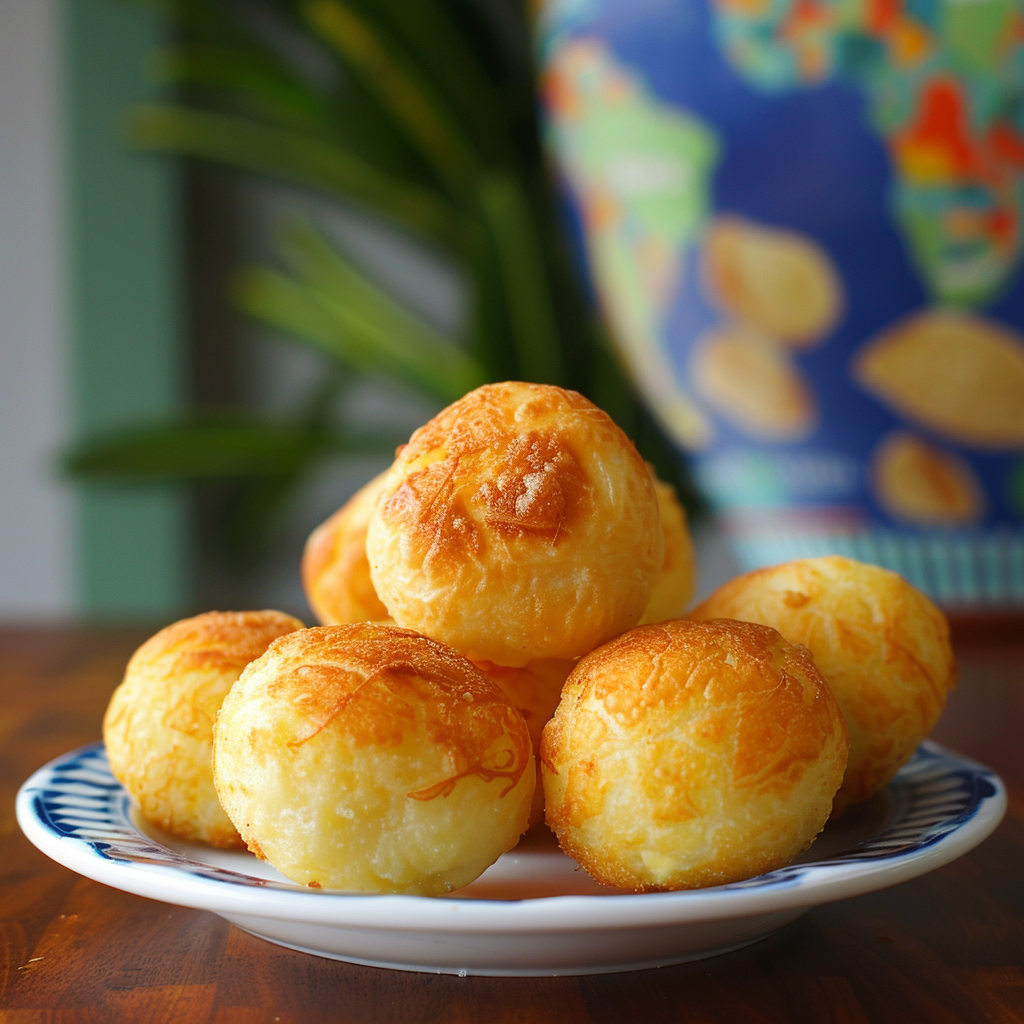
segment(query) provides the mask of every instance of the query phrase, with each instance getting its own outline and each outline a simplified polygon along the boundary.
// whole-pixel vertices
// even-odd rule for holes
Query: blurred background
[[[686,0],[178,0],[0,0],[0,614],[9,619],[169,619],[189,610],[270,606],[308,617],[298,565],[307,534],[390,461],[395,447],[434,412],[485,380],[524,379],[574,387],[607,410],[681,496],[697,534],[700,596],[740,569],[834,551],[895,569],[951,609],[1024,605],[1024,78],[1024,22],[1013,3],[977,0],[984,17],[945,16],[935,5],[852,5]]]
[[[679,459],[625,377],[594,310],[540,144],[536,82],[527,12],[512,0],[441,3],[147,3],[128,0],[0,0],[0,410],[4,433],[0,512],[0,614],[9,619],[163,620],[195,608],[273,606],[308,617],[297,564],[305,537],[364,481],[388,465],[396,444],[441,406],[487,379],[541,379],[578,388],[607,409],[694,505]]]

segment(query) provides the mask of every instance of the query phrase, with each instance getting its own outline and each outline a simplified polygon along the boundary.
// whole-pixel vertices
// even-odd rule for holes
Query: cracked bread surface
[[[775,630],[754,624],[722,620],[699,622],[677,620],[634,628],[582,659],[566,682],[557,711],[542,733],[541,756],[547,820],[563,849],[600,882],[640,892],[703,887],[733,882],[781,867],[808,846],[825,824],[846,763],[848,740],[842,714],[807,650],[789,643]]]
[[[367,551],[373,585],[395,622],[446,642],[471,659],[515,667],[543,658],[574,659],[640,621],[663,560],[663,539],[653,481],[635,447],[607,415],[578,393],[547,385],[507,382],[480,387],[446,409],[414,433],[390,470],[367,531]]]

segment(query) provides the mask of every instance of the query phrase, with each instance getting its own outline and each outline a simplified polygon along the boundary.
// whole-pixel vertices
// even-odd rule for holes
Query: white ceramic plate
[[[698,891],[636,895],[597,885],[558,850],[546,829],[526,839],[469,886],[448,897],[371,896],[312,890],[293,884],[248,853],[228,853],[178,842],[137,821],[127,794],[110,774],[102,744],[94,744],[55,760],[27,780],[18,795],[16,816],[27,837],[50,858],[82,875],[129,892],[179,905],[214,911],[245,930],[282,945],[350,962],[418,971],[499,976],[533,976],[611,972],[673,964],[732,950],[766,936],[814,906],[880,889],[934,870],[973,848],[992,832],[1004,814],[1007,797],[1000,779],[987,768],[926,742],[882,794],[827,828],[797,864],[742,882]]]

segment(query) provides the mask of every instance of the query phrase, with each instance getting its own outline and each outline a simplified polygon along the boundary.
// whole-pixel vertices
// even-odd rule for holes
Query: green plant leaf
[[[479,196],[485,244],[492,246],[502,282],[509,324],[521,374],[528,380],[561,385],[565,383],[566,370],[561,349],[559,332],[542,250],[533,219],[533,212],[519,183],[511,175],[490,175],[481,182]]]
[[[444,187],[372,95],[355,78],[339,69],[336,81],[322,71],[312,80],[263,43],[243,36],[229,41],[201,40],[168,47],[157,53],[154,68],[156,76],[200,90],[204,106],[309,134],[333,144],[374,167],[378,172],[434,190]],[[333,50],[325,50],[324,57],[333,64],[341,64]]]
[[[301,185],[359,205],[451,251],[473,274],[473,347],[468,354],[431,330],[353,267],[315,232],[297,230],[282,241],[289,274],[254,269],[241,276],[237,292],[243,309],[329,355],[338,366],[392,379],[437,400],[449,401],[483,379],[526,378],[576,387],[605,408],[694,505],[682,461],[646,409],[599,329],[592,329],[593,313],[560,233],[560,222],[540,144],[527,8],[521,0],[255,0],[165,0],[178,17],[184,44],[167,69],[217,112],[173,106],[142,108],[134,123],[136,139],[152,150],[194,156]],[[111,455],[117,479],[224,478],[237,499],[227,521],[237,533],[266,534],[267,523],[321,458],[359,442],[346,431],[340,441],[329,426],[337,396],[327,387],[296,412],[291,427],[306,441],[261,438],[260,456],[232,453],[226,441],[198,457],[186,442],[176,454],[149,438],[150,452],[129,446]],[[147,475],[146,462],[167,476]],[[257,463],[263,475],[244,475]]]
[[[279,477],[292,472],[314,454],[390,453],[405,438],[389,433],[344,431],[334,428],[311,429],[304,423],[263,421],[235,416],[134,425],[83,440],[62,457],[62,469],[69,475],[81,479],[132,482],[185,481],[271,477]]]
[[[451,248],[464,246],[466,227],[459,211],[438,194],[423,187],[385,175],[369,163],[324,140],[242,118],[169,105],[136,106],[129,122],[129,139],[135,146],[154,151],[171,152],[223,163],[248,172],[280,178],[367,206],[386,218]]]
[[[379,27],[340,0],[311,0],[303,5],[308,22],[342,55],[350,69],[376,97],[455,195],[462,194],[479,173],[480,160],[453,113],[441,98],[413,72],[406,57],[399,52],[394,41],[384,35]]]
[[[254,114],[293,126],[331,132],[339,117],[338,108],[256,49],[210,43],[195,43],[188,45],[168,47],[157,52],[152,60],[154,72],[158,80],[202,87],[243,98]]]
[[[450,341],[400,304],[358,270],[310,222],[294,221],[281,230],[279,242],[282,257],[298,278],[318,290],[318,299],[348,323],[361,322],[368,339],[383,354],[396,363],[407,367],[421,380],[439,397],[451,401],[488,380],[484,370],[458,345]]]
[[[492,162],[512,165],[517,160],[502,95],[482,63],[481,56],[448,4],[433,0],[355,0],[366,14],[386,12],[390,28],[401,40],[406,51],[428,77],[438,93],[443,95],[479,151],[487,154]]]
[[[355,287],[345,295],[312,288],[311,295],[331,317],[340,329],[345,330],[375,364],[377,371],[387,377],[403,378],[427,394],[449,404],[487,381],[485,373],[466,352],[392,305],[392,312],[388,313],[384,305],[390,301],[382,292],[372,293],[370,285],[361,296]],[[400,323],[405,318],[407,326]]]
[[[448,403],[485,381],[483,373],[465,352],[415,321],[367,281],[350,268],[338,272],[351,275],[340,295],[265,268],[250,268],[239,276],[235,290],[236,301],[245,312],[317,347],[360,372],[403,382],[414,390]],[[388,303],[393,307],[381,322],[377,317]]]
[[[472,285],[470,293],[471,306],[469,316],[471,328],[470,353],[484,367],[489,379],[496,381],[524,379],[525,374],[520,368],[508,313],[503,276],[495,249],[482,226],[478,234],[478,242],[471,251],[468,262]]]

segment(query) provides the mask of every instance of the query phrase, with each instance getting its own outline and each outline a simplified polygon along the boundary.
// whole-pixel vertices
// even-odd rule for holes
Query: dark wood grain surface
[[[779,1022],[951,1024],[1024,1021],[1024,618],[960,620],[955,631],[962,676],[934,738],[997,769],[1009,786],[1011,809],[992,838],[953,864],[891,889],[815,909],[774,936],[739,952],[672,968],[580,978],[496,979],[424,975],[353,966],[290,951],[240,932],[213,914],[173,907],[116,891],[79,877],[42,856],[22,836],[13,817],[15,790],[30,772],[57,755],[98,738],[103,710],[132,650],[144,637],[126,631],[0,629],[0,1022],[130,1021],[251,1022],[385,1021],[420,1022],[714,1022]]]

